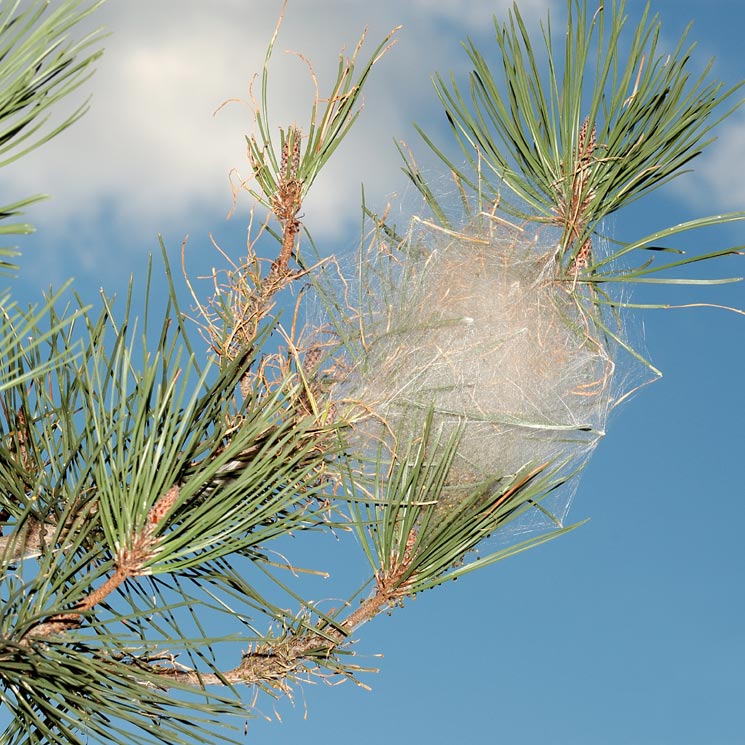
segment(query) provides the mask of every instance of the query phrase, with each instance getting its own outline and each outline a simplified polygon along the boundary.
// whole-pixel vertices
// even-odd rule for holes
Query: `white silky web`
[[[379,459],[383,449],[392,452],[420,433],[424,417],[431,411],[433,436],[441,442],[457,432],[462,433],[443,498],[451,499],[470,485],[492,479],[509,477],[528,467],[561,462],[567,470],[577,466],[605,432],[606,419],[613,402],[615,364],[571,282],[555,280],[556,238],[531,226],[518,227],[484,215],[457,233],[416,220],[402,246],[390,250],[384,241],[375,241],[359,264],[357,281],[345,280],[345,294],[338,304],[347,308],[345,335],[356,336],[355,348],[328,391],[329,401],[354,428],[350,440],[361,461]],[[560,525],[569,509],[571,487],[551,495],[550,512]],[[540,523],[546,516],[542,511],[534,516]],[[536,526],[523,519],[524,530]]]

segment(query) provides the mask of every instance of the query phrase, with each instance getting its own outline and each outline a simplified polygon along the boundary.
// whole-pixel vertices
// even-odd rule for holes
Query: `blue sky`
[[[360,630],[358,652],[381,673],[365,678],[372,692],[353,686],[307,686],[292,707],[280,702],[281,722],[251,721],[247,741],[259,745],[296,742],[415,743],[498,743],[508,745],[726,745],[745,742],[745,612],[743,527],[745,523],[744,424],[745,317],[704,308],[647,312],[639,317],[644,347],[665,376],[617,410],[578,488],[570,518],[592,520],[570,535],[423,595]],[[23,272],[16,291],[29,302],[45,287],[74,275],[78,292],[91,299],[98,289],[123,292],[130,273],[141,275],[160,231],[176,263],[184,234],[190,234],[188,258],[196,273],[220,262],[207,237],[212,232],[230,255],[238,256],[245,245],[248,201],[226,222],[231,202],[228,174],[232,168],[247,172],[242,136],[251,129],[250,109],[237,103],[212,116],[223,100],[247,97],[251,75],[259,69],[280,5],[275,1],[132,0],[106,5],[97,18],[112,31],[105,56],[87,89],[93,94],[91,111],[75,128],[4,174],[1,198],[46,191],[54,198],[29,214],[39,231],[23,242]],[[411,121],[438,128],[438,106],[428,78],[436,71],[463,75],[467,67],[458,42],[468,34],[488,49],[492,13],[505,16],[505,1],[391,0],[291,0],[277,50],[300,51],[312,61],[323,85],[333,81],[339,47],[352,47],[366,24],[372,44],[401,22],[398,44],[376,68],[357,128],[335,157],[305,207],[306,223],[323,247],[336,252],[353,251],[359,214],[359,184],[364,181],[369,201],[380,203],[404,186],[392,138],[415,142]],[[745,208],[745,114],[736,114],[718,130],[719,140],[694,164],[696,171],[615,219],[619,237],[632,238],[693,217]],[[652,6],[663,17],[663,38],[672,47],[691,19],[696,65],[716,56],[714,73],[730,85],[745,77],[741,38],[745,12],[735,0],[702,2],[658,0]],[[272,71],[274,120],[283,125],[304,118],[308,78],[297,58],[278,54]],[[708,301],[745,308],[745,283],[701,290],[663,291],[667,302]],[[680,240],[691,251],[745,243],[743,224]],[[533,27],[550,5],[558,27],[564,4],[533,0],[518,4]],[[724,261],[711,271],[722,275],[745,274],[745,257]],[[365,568],[361,560],[340,570],[344,580]],[[644,3],[628,0],[631,25]]]

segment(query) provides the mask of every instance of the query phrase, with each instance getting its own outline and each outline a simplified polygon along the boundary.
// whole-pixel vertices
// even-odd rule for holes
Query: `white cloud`
[[[411,0],[411,5],[419,11],[434,15],[470,28],[468,32],[481,29],[484,25],[490,25],[492,16],[506,17],[507,13],[513,6],[513,0],[471,0],[467,2],[460,0]],[[558,3],[551,3],[546,0],[522,0],[519,4],[520,15],[525,19],[529,20],[536,15],[542,17],[553,4],[555,9]],[[559,5],[559,12],[563,14],[563,8]]]
[[[203,236],[209,229],[220,230],[232,200],[227,176],[233,167],[248,175],[244,136],[252,130],[252,111],[245,103],[233,103],[214,113],[226,99],[248,99],[252,76],[259,70],[281,6],[280,0],[130,0],[126,3],[109,2],[90,20],[111,30],[98,71],[84,89],[92,94],[91,111],[69,131],[2,173],[0,204],[43,190],[54,198],[28,215],[48,238],[41,250],[55,254],[40,257],[45,273],[54,266],[59,277],[104,269],[127,275],[127,256],[157,249],[154,237],[159,230],[171,234],[169,245],[186,233]],[[411,126],[415,120],[431,131],[442,117],[431,83],[432,73],[455,71],[462,81],[469,66],[459,43],[467,34],[488,46],[493,40],[492,15],[505,19],[512,0],[378,0],[373,9],[367,0],[290,0],[270,70],[270,114],[274,127],[304,121],[313,94],[306,64],[284,50],[295,50],[312,61],[323,92],[334,83],[340,48],[352,51],[365,25],[369,25],[364,59],[393,27],[403,23],[396,46],[377,64],[366,90],[364,111],[348,138],[317,181],[305,206],[306,222],[318,239],[335,240],[358,224],[361,183],[372,205],[382,206],[388,194],[406,187],[393,141],[402,138],[425,153]],[[674,183],[679,195],[701,207],[701,213],[717,209],[738,209],[745,205],[745,187],[734,164],[745,161],[745,116],[738,115],[718,130],[719,140],[694,165],[697,173]],[[528,25],[534,27],[549,9],[555,17],[563,10],[549,0],[521,0],[519,5]],[[101,221],[105,219],[120,237],[102,268]],[[247,199],[235,222],[244,224]],[[711,209],[701,206],[702,193]]]
[[[717,139],[691,164],[695,172],[687,175],[676,184],[678,192],[692,205],[697,207],[700,214],[709,213],[714,210],[721,211],[745,210],[745,177],[740,167],[745,161],[745,114],[740,110],[720,125],[715,131]]]
[[[61,233],[74,224],[77,232],[86,220],[95,221],[104,213],[139,237],[180,224],[185,233],[194,212],[224,214],[230,206],[229,171],[235,167],[247,172],[244,135],[252,129],[251,110],[237,103],[212,114],[228,98],[247,98],[252,74],[260,69],[281,3],[238,0],[129,0],[125,3],[107,3],[93,20],[112,30],[98,72],[85,88],[93,94],[91,111],[67,133],[4,172],[2,196],[10,199],[44,190],[55,198],[31,216],[34,221],[54,222]],[[360,184],[364,181],[369,194],[377,200],[403,183],[392,137],[411,137],[411,123],[439,112],[429,77],[437,70],[446,72],[465,63],[457,41],[467,34],[492,33],[491,16],[511,3],[480,0],[466,4],[452,0],[416,0],[409,4],[379,0],[373,8],[362,0],[290,0],[271,68],[272,118],[277,127],[305,118],[312,91],[308,71],[300,59],[282,53],[288,48],[304,54],[313,64],[324,91],[334,82],[340,47],[353,48],[365,24],[369,24],[367,55],[394,25],[405,23],[397,45],[376,68],[365,97],[365,108],[357,126],[311,194],[315,230],[332,234],[346,222],[339,216],[358,219]],[[549,0],[521,3],[525,15],[545,8]]]

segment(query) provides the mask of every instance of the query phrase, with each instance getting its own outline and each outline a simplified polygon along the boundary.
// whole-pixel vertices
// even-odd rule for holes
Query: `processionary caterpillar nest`
[[[540,241],[541,234],[485,215],[457,233],[417,220],[399,250],[382,249],[378,239],[360,262],[359,286],[352,290],[347,281],[344,301],[346,334],[357,339],[343,374],[337,376],[326,395],[352,428],[350,443],[362,462],[380,462],[381,452],[400,453],[410,439],[420,435],[425,416],[432,416],[431,440],[442,443],[457,432],[461,435],[444,494],[453,494],[470,484],[512,475],[525,467],[553,461],[570,463],[588,454],[603,432],[612,400],[614,362],[575,283],[556,279],[555,272],[556,242]]]

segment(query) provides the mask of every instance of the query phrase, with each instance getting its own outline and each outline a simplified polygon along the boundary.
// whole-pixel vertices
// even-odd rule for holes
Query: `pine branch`
[[[3,565],[13,564],[26,559],[40,556],[43,550],[52,544],[57,532],[57,526],[46,523],[34,517],[30,516],[20,528],[16,528],[10,535],[0,537],[0,556]]]
[[[343,620],[333,627],[324,622],[315,630],[304,626],[301,633],[258,645],[244,654],[240,664],[236,667],[219,673],[207,673],[175,667],[165,668],[161,666],[151,667],[152,671],[168,681],[200,687],[214,685],[221,686],[238,684],[262,687],[286,686],[287,682],[308,669],[308,665],[317,665],[321,659],[327,666],[357,629],[394,605],[401,604],[410,594],[411,581],[406,580],[413,557],[411,553],[416,539],[413,532],[408,542],[409,556],[397,564],[395,569],[377,574],[375,592]],[[338,672],[349,671],[349,667],[339,664]]]

